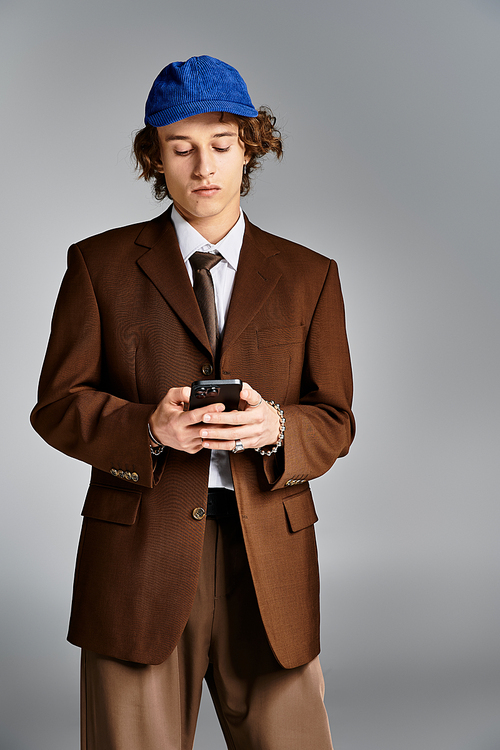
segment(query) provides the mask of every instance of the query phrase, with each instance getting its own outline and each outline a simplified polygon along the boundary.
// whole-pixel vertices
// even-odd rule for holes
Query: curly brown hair
[[[257,117],[247,117],[221,112],[220,122],[224,121],[224,116],[229,114],[238,124],[240,140],[245,144],[246,154],[250,157],[243,175],[240,190],[240,196],[247,195],[251,187],[250,176],[253,171],[261,166],[260,159],[270,152],[274,153],[277,159],[281,159],[283,154],[283,146],[281,133],[276,127],[276,119],[269,108],[263,107],[259,109]],[[159,171],[160,159],[160,151],[157,128],[148,124],[137,132],[134,138],[132,155],[135,162],[135,169],[140,172],[139,177],[153,182],[152,188],[155,198],[160,201],[166,197],[170,197],[163,173]]]

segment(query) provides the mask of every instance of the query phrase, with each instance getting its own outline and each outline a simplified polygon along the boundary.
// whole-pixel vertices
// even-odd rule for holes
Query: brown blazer
[[[50,339],[40,381],[38,403],[32,414],[33,427],[54,447],[92,466],[91,482],[82,512],[84,519],[76,566],[72,612],[68,638],[72,643],[105,655],[148,664],[162,663],[174,649],[189,616],[197,584],[205,522],[192,517],[194,507],[206,507],[209,451],[192,455],[170,449],[155,463],[150,454],[147,427],[149,416],[170,387],[187,385],[210,374],[213,364],[206,332],[167,211],[152,221],[112,230],[70,247],[67,270],[55,308]],[[352,382],[341,292],[335,262],[301,246],[264,232],[246,220],[246,229],[221,349],[221,377],[243,379],[264,396],[281,404],[287,417],[284,447],[279,457],[263,458],[253,449],[229,456],[247,553],[263,621],[272,649],[282,666],[289,668],[311,661],[319,651],[319,584],[314,525],[317,518],[307,481],[326,472],[338,457],[347,454],[355,430],[351,410]]]

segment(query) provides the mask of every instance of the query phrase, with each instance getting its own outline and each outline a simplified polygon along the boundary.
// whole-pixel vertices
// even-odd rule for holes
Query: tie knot
[[[198,271],[205,270],[209,271],[222,260],[222,256],[218,253],[217,254],[205,252],[196,252],[190,256],[189,260],[194,271]]]

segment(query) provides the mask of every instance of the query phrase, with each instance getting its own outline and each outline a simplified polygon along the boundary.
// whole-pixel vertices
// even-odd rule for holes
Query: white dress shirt
[[[182,217],[175,207],[172,207],[172,220],[176,233],[180,249],[191,283],[193,283],[193,273],[189,259],[194,253],[199,251],[203,252],[220,253],[223,259],[210,271],[213,280],[219,330],[222,339],[236,272],[245,229],[245,222],[241,208],[239,219],[229,232],[215,245],[209,242],[188,222]],[[209,488],[224,487],[228,489],[234,489],[231,472],[228,453],[224,451],[212,450],[211,455],[209,482]]]

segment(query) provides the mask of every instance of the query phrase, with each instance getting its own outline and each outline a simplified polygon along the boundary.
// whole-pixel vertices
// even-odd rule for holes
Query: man
[[[314,524],[317,518],[308,484],[348,451],[355,430],[351,410],[352,385],[341,292],[334,261],[256,228],[240,211],[240,195],[248,190],[250,174],[265,153],[281,154],[281,141],[270,112],[255,109],[237,70],[205,55],[167,66],[154,82],[146,106],[146,127],[135,136],[134,151],[144,178],[153,181],[157,198],[170,197],[174,206],[152,221],[107,232],[72,246],[57,305],[32,423],[45,440],[60,450],[93,466],[76,568],[69,640],[82,648],[82,747],[96,750],[187,750],[192,747],[203,678],[208,683],[228,747],[240,750],[325,750],[332,747],[323,698],[323,683],[319,662],[319,586]],[[226,411],[221,403],[187,410],[192,381],[216,377],[243,380],[239,410]]]

